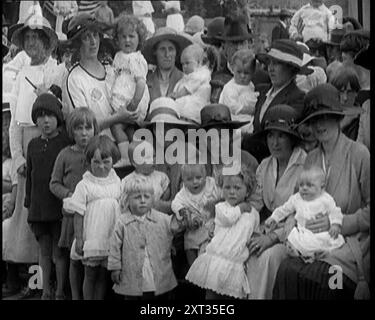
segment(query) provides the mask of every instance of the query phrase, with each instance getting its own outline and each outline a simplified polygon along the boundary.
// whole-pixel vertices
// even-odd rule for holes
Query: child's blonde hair
[[[121,31],[122,30],[128,27],[129,27],[138,34],[139,43],[138,44],[137,50],[141,50],[142,49],[147,37],[147,29],[144,23],[134,15],[122,14],[121,14],[115,23],[114,30],[114,39],[118,41],[118,36]]]
[[[239,49],[241,50],[236,51],[232,57],[230,63],[230,67],[233,69],[237,61],[241,62],[244,66],[249,66],[247,67],[251,70],[251,74],[255,72],[256,65],[256,61],[255,56],[252,50],[248,49]]]
[[[99,128],[95,115],[93,111],[86,107],[78,107],[80,108],[76,108],[68,115],[66,123],[66,127],[68,136],[73,142],[74,140],[74,131],[78,126],[82,125],[87,124],[93,127],[94,129],[94,135],[97,135],[99,132]]]
[[[192,44],[188,46],[182,51],[181,56],[184,54],[191,54],[197,62],[201,65],[203,64],[204,56],[204,51],[202,47],[200,45],[196,44]]]
[[[122,213],[128,210],[129,210],[129,196],[134,193],[141,192],[145,192],[150,193],[153,197],[154,195],[154,191],[153,186],[150,180],[146,177],[140,176],[138,176],[133,179],[131,179],[127,180],[125,184],[123,185],[122,194],[120,201],[120,205]]]

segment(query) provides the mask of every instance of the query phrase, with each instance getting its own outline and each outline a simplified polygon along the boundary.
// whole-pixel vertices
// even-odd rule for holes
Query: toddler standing
[[[180,116],[192,122],[199,124],[200,122],[200,110],[209,103],[211,92],[210,79],[211,81],[211,73],[207,65],[203,64],[205,53],[202,47],[197,44],[191,44],[182,51],[181,58],[181,62],[184,75],[177,83],[171,95],[171,98],[175,99]]]
[[[123,109],[136,113],[136,124],[142,126],[146,116],[148,105],[150,98],[146,82],[146,78],[148,71],[148,65],[140,50],[147,36],[147,30],[143,22],[138,19],[134,16],[126,15],[122,15],[118,20],[115,26],[115,38],[120,49],[120,51],[116,53],[113,64],[115,71],[116,77],[111,90],[112,97],[111,103],[115,113],[119,112]],[[111,130],[118,144],[121,155],[121,161],[116,166],[121,167],[130,164],[128,156],[128,147],[134,132],[134,123],[130,123],[125,126],[122,124],[117,124],[112,126]]]
[[[224,86],[218,102],[228,106],[231,112],[233,120],[242,121],[249,121],[251,123],[241,128],[242,133],[253,133],[253,122],[255,110],[255,107],[259,94],[255,89],[252,79],[255,71],[256,63],[255,57],[251,50],[245,49],[241,49],[233,55],[230,66],[233,71],[234,77]]]
[[[107,260],[109,253],[109,241],[114,229],[116,220],[120,213],[119,200],[121,192],[121,183],[119,178],[112,167],[114,162],[118,161],[120,156],[116,146],[108,136],[94,136],[89,142],[85,150],[86,160],[89,166],[89,171],[84,172],[82,180],[77,185],[71,198],[64,199],[64,209],[69,212],[74,212],[74,231],[75,239],[73,242],[71,252],[71,259],[76,260],[82,260],[85,273],[83,287],[83,296],[85,300],[100,300],[104,299],[106,287],[106,274]]]
[[[74,145],[67,147],[60,152],[56,160],[52,174],[50,184],[50,190],[55,196],[62,200],[69,198],[72,196],[76,186],[82,179],[83,175],[87,170],[87,165],[84,152],[90,139],[98,133],[98,125],[94,113],[89,109],[85,107],[75,109],[69,114],[66,125],[69,138],[74,141]],[[63,217],[60,238],[57,246],[64,250],[70,252],[74,238],[74,215],[62,210]],[[70,260],[69,276],[72,293],[72,300],[81,300],[81,293],[83,277],[83,268],[80,260]]]
[[[184,235],[184,247],[189,265],[190,267],[198,255],[202,246],[209,240],[209,225],[205,225],[210,219],[211,215],[207,207],[211,204],[215,204],[220,198],[220,192],[215,183],[215,179],[211,177],[207,177],[205,165],[201,164],[184,164],[181,168],[183,187],[176,195],[172,202],[171,207],[178,220],[186,218],[189,223]]]
[[[61,230],[61,201],[53,195],[49,189],[49,184],[55,161],[60,151],[68,145],[69,141],[65,135],[60,132],[58,128],[63,122],[62,106],[58,99],[52,94],[45,93],[40,95],[33,104],[31,117],[41,131],[41,136],[33,139],[29,143],[27,151],[26,174],[26,192],[24,205],[28,210],[28,221],[38,243],[40,248],[40,257],[39,259],[43,274],[43,291],[42,300],[52,300],[53,296],[52,289],[50,285],[52,262],[52,255],[56,265],[56,276],[57,282],[56,299],[63,299],[64,293],[64,270],[67,260],[63,253],[58,247],[58,242]]]
[[[168,298],[168,293],[178,285],[172,268],[171,251],[173,235],[179,231],[179,224],[170,216],[153,209],[153,199],[154,191],[151,182],[145,179],[135,178],[126,185],[123,192],[126,196],[124,210],[117,221],[111,241],[111,246],[108,267],[112,272],[111,277],[115,284],[113,288],[117,294],[124,295],[126,300],[139,300]]]
[[[287,238],[288,242],[287,244],[293,255],[301,256],[305,261],[313,261],[316,255],[341,247],[345,241],[341,234],[341,229],[343,217],[340,208],[336,206],[334,199],[324,190],[325,180],[325,175],[322,169],[318,167],[312,167],[309,169],[302,171],[299,181],[299,192],[291,196],[285,204],[277,208],[266,221],[266,225],[272,230],[276,228],[278,222],[295,213],[295,218],[297,225],[292,230]],[[315,233],[305,228],[306,220],[313,219],[319,214],[327,214],[329,218],[331,227],[329,231]]]
[[[249,256],[249,251],[247,245],[253,232],[258,228],[259,222],[259,213],[253,208],[249,211],[242,212],[240,205],[248,199],[255,186],[255,176],[245,167],[241,167],[241,172],[236,175],[228,175],[220,176],[219,183],[222,190],[225,201],[218,203],[215,207],[215,224],[214,235],[211,241],[206,248],[206,252],[201,255],[196,259],[186,275],[186,279],[202,288],[206,289],[206,299],[222,299],[223,297],[246,298],[250,291],[244,265]]]

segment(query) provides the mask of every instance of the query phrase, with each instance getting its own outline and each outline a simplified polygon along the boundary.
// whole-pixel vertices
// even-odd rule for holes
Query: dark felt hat
[[[222,104],[209,104],[202,109],[200,113],[201,117],[201,128],[206,128],[204,129],[219,127],[223,127],[231,129],[236,129],[241,127],[249,123],[249,121],[233,121],[231,117],[230,109],[226,105]]]
[[[33,105],[32,110],[32,119],[35,124],[37,123],[37,112],[40,110],[44,110],[48,111],[52,113],[56,116],[58,124],[58,126],[62,124],[63,122],[63,118],[62,107],[61,103],[56,97],[56,96],[50,93],[45,93],[38,96]]]
[[[330,39],[324,43],[326,44],[334,46],[339,46],[341,42],[341,41],[344,36],[346,32],[344,29],[334,29],[331,31],[330,38]]]
[[[202,41],[207,44],[213,44],[220,43],[220,41],[216,38],[223,35],[224,31],[224,24],[225,18],[223,17],[216,17],[208,24],[206,29],[201,37]]]
[[[225,18],[224,23],[224,28],[223,35],[221,36],[216,36],[215,38],[222,41],[243,41],[248,40],[253,38],[253,36],[249,28],[246,20],[244,16],[238,16],[232,17],[230,16]]]
[[[284,8],[280,10],[279,17],[282,18],[288,17],[292,17],[293,15],[290,11]]]
[[[296,129],[299,118],[299,114],[296,109],[288,105],[284,104],[280,104],[272,107],[266,113],[262,122],[263,129],[254,134],[260,137],[264,137],[267,132],[271,130],[275,130],[284,132],[293,136],[296,138],[300,139],[300,135],[298,133]]]

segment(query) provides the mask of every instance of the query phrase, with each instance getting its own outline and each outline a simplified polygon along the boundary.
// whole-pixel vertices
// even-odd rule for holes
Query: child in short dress
[[[135,179],[141,179],[148,180],[153,185],[154,191],[154,208],[157,208],[159,200],[165,201],[170,198],[170,181],[167,175],[163,172],[156,170],[155,171],[154,160],[153,146],[146,141],[133,141],[129,146],[129,157],[131,162],[135,169],[134,171],[125,177],[122,181],[122,190],[126,189],[128,184]],[[120,200],[120,204],[123,208],[127,195],[122,191],[122,195]],[[141,150],[146,150],[146,148],[151,152],[148,154],[140,154]]]
[[[120,214],[119,200],[121,192],[121,182],[113,168],[113,162],[117,162],[120,157],[118,149],[112,140],[106,136],[94,136],[89,142],[85,150],[86,160],[90,169],[84,173],[82,180],[78,183],[71,198],[65,199],[63,208],[69,212],[74,212],[74,230],[75,238],[72,245],[71,254],[71,259],[76,260],[82,259],[85,272],[83,287],[83,294],[84,300],[91,300],[95,299],[100,300],[104,299],[106,287],[106,274],[107,260],[109,253],[109,243],[115,224],[117,218]]]
[[[58,246],[58,242],[61,230],[61,221],[62,217],[61,212],[62,202],[52,194],[49,188],[49,184],[55,161],[60,151],[66,147],[70,142],[66,135],[60,132],[59,128],[63,123],[62,105],[54,95],[46,93],[40,95],[34,102],[31,115],[32,119],[41,130],[41,136],[33,139],[29,143],[27,151],[26,174],[26,192],[24,205],[28,210],[28,222],[40,248],[40,265],[43,271],[43,300],[54,300],[54,295],[50,283],[52,266],[53,260],[56,265],[56,276],[57,280],[56,299],[63,299],[65,280],[63,276],[68,257]]]
[[[171,216],[153,209],[153,199],[154,189],[152,183],[148,180],[137,177],[127,183],[123,192],[126,196],[124,209],[116,224],[111,241],[111,247],[108,262],[108,269],[112,271],[111,276],[114,283],[113,289],[118,294],[125,296],[125,300],[142,300],[155,299],[159,300],[168,299],[170,291],[178,285],[172,268],[171,253],[173,235],[180,230],[180,224]]]
[[[147,34],[147,30],[143,22],[134,16],[126,15],[122,15],[118,20],[115,26],[115,38],[120,49],[120,51],[116,53],[113,64],[116,76],[111,91],[111,103],[115,113],[120,112],[124,108],[131,112],[135,112],[137,116],[136,121],[137,125],[142,126],[145,119],[150,98],[148,89],[146,83],[146,78],[148,71],[148,66],[146,61],[140,51],[146,39]],[[134,124],[128,124],[125,126],[122,124],[115,124],[111,129],[119,148],[121,155],[121,161],[116,166],[121,167],[130,164],[128,156],[128,147],[133,135],[135,129]]]
[[[223,196],[226,201],[218,203],[215,207],[215,224],[214,235],[207,247],[205,253],[198,256],[189,270],[186,276],[187,280],[200,287],[206,289],[206,299],[222,299],[223,297],[246,298],[250,291],[244,265],[249,256],[249,251],[247,245],[253,232],[258,228],[259,222],[259,213],[253,208],[249,211],[242,212],[240,204],[250,197],[255,185],[255,175],[247,168],[242,166],[240,172],[235,175],[224,175],[220,177],[219,184],[222,188]]]
[[[206,224],[210,219],[211,215],[209,210],[207,210],[207,206],[215,203],[219,200],[221,195],[218,187],[216,186],[215,179],[211,177],[207,177],[205,165],[201,164],[184,164],[181,168],[183,187],[177,194],[172,202],[171,206],[172,210],[179,220],[185,216],[189,222],[184,235],[184,247],[189,266],[191,266],[197,257],[202,247],[209,239],[209,229]]]
[[[336,206],[334,199],[329,194],[324,191],[325,179],[324,171],[318,167],[312,167],[301,172],[299,183],[299,192],[291,196],[285,204],[277,208],[265,222],[266,226],[271,230],[275,229],[278,223],[294,213],[297,224],[291,231],[287,239],[287,245],[290,254],[299,256],[307,262],[312,262],[318,256],[325,253],[342,246],[345,241],[341,234],[341,230],[343,215],[340,208]],[[328,214],[330,222],[330,231],[315,233],[305,228],[305,224],[307,220],[315,218],[319,214]]]
[[[253,133],[253,122],[255,110],[255,106],[259,95],[255,90],[254,84],[252,82],[252,77],[255,71],[256,62],[255,57],[251,50],[245,49],[239,50],[233,55],[230,66],[233,72],[234,76],[223,88],[219,99],[219,103],[226,105],[230,108],[233,120],[248,121],[251,122],[241,128],[242,133]]]
[[[67,118],[67,131],[69,138],[76,143],[67,147],[60,152],[56,160],[52,174],[50,184],[50,190],[55,196],[62,200],[69,198],[72,196],[76,186],[82,179],[83,174],[88,170],[84,151],[90,139],[98,133],[98,125],[94,113],[89,109],[85,107],[80,107],[72,111]],[[62,210],[63,217],[60,237],[58,245],[61,249],[70,252],[74,238],[74,215]],[[80,260],[70,260],[69,277],[73,300],[80,300],[82,296],[81,292],[83,279],[83,267]]]
[[[176,102],[180,116],[189,121],[199,124],[200,122],[200,110],[209,103],[211,92],[210,79],[211,81],[211,72],[206,64],[204,66],[205,53],[204,49],[198,44],[192,44],[184,49],[181,54],[181,62],[184,75],[177,83],[170,97],[176,100]]]

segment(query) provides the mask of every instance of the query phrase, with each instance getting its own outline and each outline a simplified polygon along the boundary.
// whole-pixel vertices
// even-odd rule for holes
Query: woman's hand
[[[249,246],[249,251],[250,255],[254,254],[258,257],[267,249],[273,246],[274,242],[270,236],[268,235],[260,235],[254,234],[250,241]]]
[[[327,231],[330,229],[330,222],[327,214],[324,214],[320,213],[313,219],[307,220],[305,226],[306,228],[314,233],[318,233],[322,232]]]
[[[114,270],[116,271],[112,271],[111,276],[112,281],[116,284],[119,284],[121,281],[121,271],[119,270]]]

